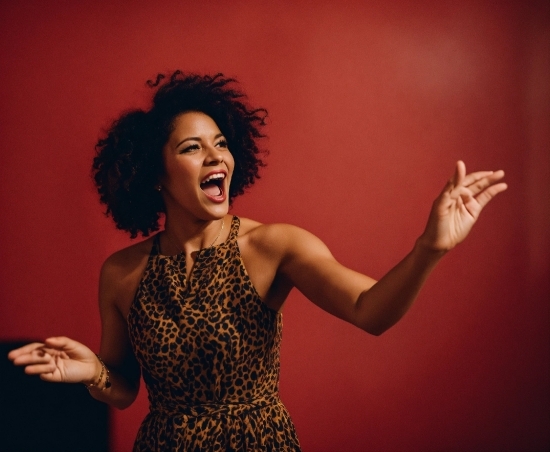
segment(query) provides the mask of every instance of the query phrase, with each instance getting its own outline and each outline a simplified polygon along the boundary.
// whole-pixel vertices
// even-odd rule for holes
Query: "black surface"
[[[5,452],[27,451],[78,452],[84,451],[99,452],[108,450],[108,406],[92,398],[82,384],[47,383],[34,376],[25,375],[23,369],[15,366],[7,359],[8,351],[32,341],[24,342],[0,343],[0,451]]]

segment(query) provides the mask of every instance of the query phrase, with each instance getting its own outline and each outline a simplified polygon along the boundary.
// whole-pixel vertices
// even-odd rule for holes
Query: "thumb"
[[[46,346],[57,349],[67,349],[74,348],[77,342],[67,337],[61,336],[57,337],[53,337],[47,338],[44,342]]]
[[[466,175],[466,170],[465,163],[461,160],[460,160],[456,162],[456,167],[453,179],[453,182],[455,187],[461,185]]]
[[[67,337],[63,336],[57,337],[51,337],[45,340],[45,349],[56,350],[59,352],[63,352],[72,357],[76,357],[77,356],[81,359],[85,359],[89,360],[95,357],[95,354],[87,347],[81,343]]]

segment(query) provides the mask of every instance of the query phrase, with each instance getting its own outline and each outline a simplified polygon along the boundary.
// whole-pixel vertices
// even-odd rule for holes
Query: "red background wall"
[[[291,222],[320,235],[342,263],[378,278],[409,251],[423,227],[431,202],[461,157],[470,169],[505,169],[510,189],[490,205],[469,240],[444,259],[406,319],[377,339],[321,312],[298,293],[292,294],[285,310],[281,392],[295,422],[305,451],[362,450],[541,450],[549,447],[549,202],[549,10],[547,1],[288,2],[212,2],[2,1],[0,5],[0,166],[1,210],[0,340],[65,334],[98,348],[100,329],[96,298],[98,270],[105,257],[130,241],[103,217],[88,173],[98,131],[125,108],[142,105],[148,92],[143,83],[160,71],[176,68],[202,72],[222,72],[239,79],[253,101],[270,111],[268,168],[257,186],[235,204],[234,213],[267,222]],[[113,416],[113,451],[129,450],[147,404],[143,393],[134,407]]]

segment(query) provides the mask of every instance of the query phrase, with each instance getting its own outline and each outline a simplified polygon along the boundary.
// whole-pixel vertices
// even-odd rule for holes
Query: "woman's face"
[[[174,128],[163,149],[164,173],[160,181],[162,187],[161,192],[163,196],[168,217],[176,212],[206,221],[220,218],[228,212],[229,204],[229,187],[234,167],[234,159],[228,148],[226,140],[212,118],[203,113],[191,111],[183,113],[175,118],[173,124]]]

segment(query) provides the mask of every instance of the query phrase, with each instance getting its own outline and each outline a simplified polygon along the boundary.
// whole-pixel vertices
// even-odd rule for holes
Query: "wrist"
[[[422,259],[436,262],[444,256],[448,251],[447,249],[439,249],[433,246],[433,244],[423,236],[421,236],[416,240],[413,252],[420,256]]]
[[[110,381],[109,370],[102,360],[99,355],[96,354],[96,366],[95,364],[96,369],[94,375],[96,376],[91,380],[85,381],[87,380],[81,381],[86,387],[89,390],[93,388],[98,389],[102,391],[110,387],[111,385]]]
[[[97,356],[94,356],[92,367],[93,370],[90,377],[81,381],[84,385],[88,387],[92,387],[97,385],[100,383],[100,379],[102,368],[101,362],[97,358]]]

